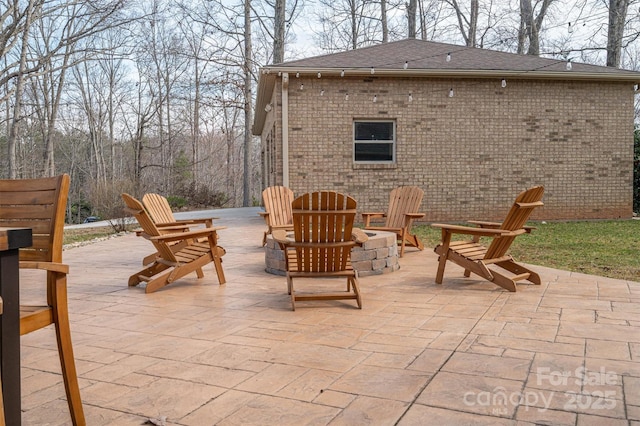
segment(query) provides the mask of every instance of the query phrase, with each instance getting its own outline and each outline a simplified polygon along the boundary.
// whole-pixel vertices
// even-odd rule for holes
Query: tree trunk
[[[467,46],[472,47],[477,47],[477,29],[479,10],[478,0],[471,0],[470,20],[469,22],[468,35]]]
[[[455,11],[459,29],[461,34],[465,41],[465,45],[469,47],[476,47],[476,38],[478,15],[479,11],[478,4],[478,0],[470,0],[470,16],[467,18],[462,10],[459,6],[456,0],[450,0],[449,3]]]
[[[416,39],[416,22],[417,4],[417,0],[409,0],[407,9],[408,29],[408,38],[412,39]]]
[[[519,35],[518,53],[522,53],[524,50],[524,43],[528,38],[529,42],[527,53],[529,55],[539,56],[540,52],[540,45],[539,34],[544,18],[549,7],[554,0],[543,0],[543,1],[537,16],[535,18],[531,0],[520,0],[521,23]]]
[[[276,64],[284,62],[285,38],[286,0],[276,0],[275,4],[274,27],[273,54],[273,63]]]
[[[382,43],[387,43],[389,35],[387,18],[386,1],[387,0],[380,0],[381,12],[382,37]]]
[[[18,176],[18,168],[16,152],[17,127],[20,120],[22,103],[22,96],[24,88],[24,75],[27,65],[27,58],[29,34],[31,27],[33,13],[34,1],[29,1],[27,7],[25,23],[22,36],[22,42],[18,74],[16,78],[15,103],[13,110],[13,116],[9,125],[8,140],[8,157],[9,179],[16,179]]]
[[[614,67],[618,68],[620,66],[622,47],[622,41],[624,33],[624,27],[630,0],[610,0],[609,5],[609,19],[608,28],[607,51],[606,65],[610,67]]]
[[[251,39],[252,35],[251,30],[251,0],[245,0],[244,7],[244,16],[245,20],[244,25],[244,101],[244,147],[243,206],[246,207],[250,206],[251,196],[251,166],[250,168],[252,134],[251,130],[253,118],[252,109],[252,44]]]
[[[201,87],[201,78],[202,78],[199,66],[199,61],[196,55],[194,67],[195,68],[194,75],[195,92],[193,120],[192,133],[193,131],[192,140],[192,156],[191,160],[192,164],[192,187],[196,188],[199,176],[199,160],[198,149],[200,141],[200,128],[199,124],[200,118],[200,107],[201,97],[200,93]]]
[[[356,0],[351,0],[350,3],[351,9],[351,13],[350,17],[351,21],[351,38],[352,48],[354,51],[357,47],[357,41],[358,37],[357,28],[357,18],[356,3],[355,5]]]

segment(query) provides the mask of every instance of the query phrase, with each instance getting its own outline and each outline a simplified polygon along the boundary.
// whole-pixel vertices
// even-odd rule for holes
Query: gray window
[[[366,121],[362,120],[354,121],[354,161],[357,163],[393,163],[395,160],[395,121],[372,120]]]

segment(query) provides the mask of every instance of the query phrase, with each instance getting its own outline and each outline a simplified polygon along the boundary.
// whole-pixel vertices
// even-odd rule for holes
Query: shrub
[[[66,223],[71,223],[69,224],[78,223],[83,223],[86,218],[92,215],[92,206],[87,202],[81,199],[81,201],[70,204],[67,213]]]
[[[188,200],[188,204],[195,207],[222,207],[230,201],[226,194],[212,190],[208,185],[198,185],[192,184],[182,188],[179,193]]]
[[[124,192],[134,194],[135,182],[128,180],[116,180],[107,182],[92,182],[88,196],[94,212],[104,220],[107,220],[115,232],[121,232],[127,230],[127,225],[133,221],[123,214],[124,204],[120,194]]]
[[[186,206],[188,201],[184,198],[179,196],[175,196],[169,195],[171,196],[167,196],[167,200],[172,209],[180,209]]]

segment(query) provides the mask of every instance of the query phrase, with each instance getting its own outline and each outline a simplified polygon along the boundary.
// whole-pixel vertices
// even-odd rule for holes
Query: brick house
[[[545,185],[545,207],[538,210],[536,219],[573,219],[628,218],[632,216],[634,97],[640,73],[612,68],[549,59],[419,40],[404,40],[360,49],[267,66],[261,70],[253,131],[262,140],[263,186],[286,185],[297,194],[322,189],[338,190],[357,198],[359,211],[386,211],[389,191],[399,185],[419,185],[425,192],[422,208],[427,222],[502,218],[518,191],[537,184]]]

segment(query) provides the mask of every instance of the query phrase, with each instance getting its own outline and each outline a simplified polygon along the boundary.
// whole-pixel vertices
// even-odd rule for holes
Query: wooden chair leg
[[[5,420],[4,407],[4,402],[2,390],[1,372],[0,375],[0,426],[6,426]],[[3,311],[3,302],[1,296],[0,298],[0,315],[2,315]]]
[[[197,278],[199,278],[199,279],[204,277],[204,273],[202,269],[203,268],[197,268],[196,271]]]
[[[420,251],[424,250],[424,245],[417,235],[410,235],[410,237],[414,246],[418,248]]]
[[[436,253],[439,254],[439,263],[436,276],[435,282],[438,284],[442,284],[445,267],[448,259],[448,255],[450,243],[452,235],[448,232],[443,229],[442,234],[442,243],[436,247]]]
[[[289,277],[289,292],[292,305],[292,310],[294,311],[296,310],[295,303],[296,299],[295,292],[293,286],[293,279]]]
[[[54,300],[53,307],[53,314],[55,321],[55,326],[58,349],[61,365],[67,399],[72,420],[73,426],[82,426],[86,425],[76,372],[70,329],[67,303],[66,276],[58,276],[53,289],[52,299]]]
[[[350,277],[347,279],[351,282],[353,289],[353,291],[356,297],[357,304],[359,309],[362,309],[362,301],[360,293],[358,281],[357,272],[355,277]]]
[[[213,260],[213,261],[219,282],[220,286],[221,285],[226,283],[226,279],[224,273],[222,265],[222,262],[220,257],[216,255]]]
[[[4,403],[2,391],[2,383],[0,379],[0,426],[6,426],[5,420],[4,409]]]

